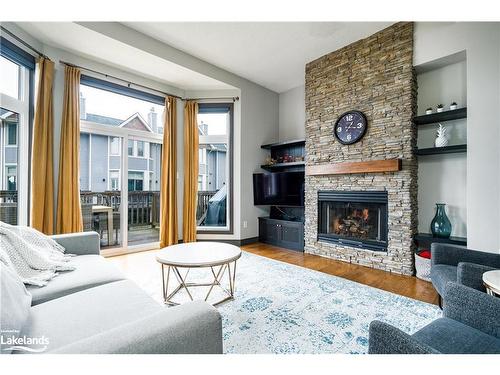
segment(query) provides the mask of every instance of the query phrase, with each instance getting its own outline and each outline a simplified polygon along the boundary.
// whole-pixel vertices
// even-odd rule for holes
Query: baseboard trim
[[[249,238],[238,240],[215,239],[198,239],[197,242],[208,242],[206,241],[213,242],[219,242],[231,244],[237,246],[242,246],[258,242],[258,237],[252,237],[250,238]]]

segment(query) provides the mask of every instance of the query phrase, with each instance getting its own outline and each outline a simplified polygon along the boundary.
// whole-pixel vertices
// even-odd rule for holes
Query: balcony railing
[[[206,215],[206,214],[208,207],[210,198],[214,196],[217,192],[218,191],[198,191],[197,209],[196,214],[197,223],[199,224],[203,220]]]
[[[18,208],[17,207],[18,198],[17,191],[12,191],[0,190],[0,221],[13,225],[17,225]]]
[[[140,226],[150,226],[154,227],[159,225],[160,219],[160,191],[130,191],[128,194],[128,223],[129,227]],[[92,206],[100,205],[105,206],[112,207],[116,223],[115,228],[119,228],[119,219],[121,199],[121,191],[115,191],[95,192],[85,191],[80,192],[82,207],[82,213],[84,217],[84,226],[89,225],[86,221],[89,209],[91,213]]]

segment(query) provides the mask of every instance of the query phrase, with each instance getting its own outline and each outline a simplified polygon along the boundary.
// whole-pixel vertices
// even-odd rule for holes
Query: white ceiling
[[[68,51],[76,55],[91,59],[149,79],[185,90],[233,89],[234,87],[178,65],[171,62],[98,33],[75,23],[67,22],[32,22],[26,23],[22,22],[17,24],[22,29],[45,44]]]
[[[306,63],[374,33],[389,26],[393,22],[321,22],[252,22],[248,23],[198,22],[187,23],[171,22],[126,22],[127,26],[185,52],[279,93],[304,84],[304,72]]]

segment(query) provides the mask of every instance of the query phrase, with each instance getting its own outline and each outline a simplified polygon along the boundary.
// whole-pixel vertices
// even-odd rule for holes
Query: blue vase
[[[449,238],[451,234],[452,226],[450,221],[446,214],[445,209],[446,204],[438,203],[436,205],[436,213],[431,223],[431,231],[434,237],[443,238]]]

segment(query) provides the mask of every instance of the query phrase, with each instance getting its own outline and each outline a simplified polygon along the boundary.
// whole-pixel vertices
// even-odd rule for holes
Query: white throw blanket
[[[58,271],[70,271],[76,268],[69,263],[72,255],[68,254],[64,254],[65,249],[60,245],[49,237],[38,231],[30,227],[10,225],[0,221],[0,261],[18,274],[24,283],[39,286],[44,286],[56,275]]]

